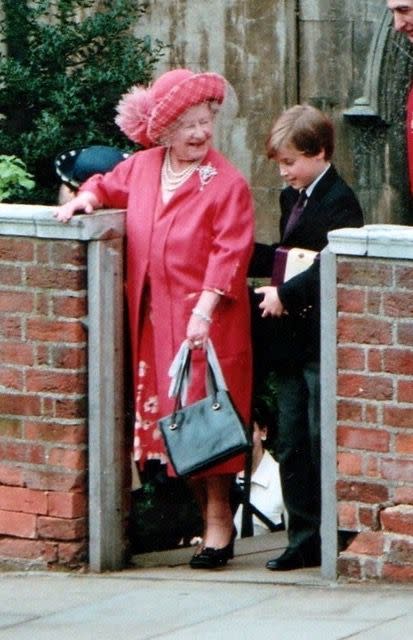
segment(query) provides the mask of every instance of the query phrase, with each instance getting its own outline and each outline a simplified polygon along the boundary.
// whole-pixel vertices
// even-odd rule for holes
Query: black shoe
[[[229,559],[233,559],[234,555],[234,542],[237,532],[234,527],[229,544],[222,548],[205,547],[199,552],[193,555],[190,561],[190,567],[196,569],[201,568],[212,569],[226,566]]]
[[[194,555],[190,561],[190,567],[194,569],[213,569],[225,566],[229,559],[233,557],[233,552],[231,551],[232,543],[223,548],[216,548],[206,547],[199,553]]]
[[[311,555],[304,554],[297,548],[287,548],[282,555],[277,558],[269,560],[266,564],[266,569],[277,571],[286,571],[308,567],[320,566],[321,561],[319,552],[315,552]]]

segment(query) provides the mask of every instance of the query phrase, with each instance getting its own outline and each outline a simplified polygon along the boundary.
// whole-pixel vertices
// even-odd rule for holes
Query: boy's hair
[[[252,410],[252,421],[257,423],[260,428],[266,427],[270,430],[273,426],[275,419],[275,414],[273,409],[265,401],[260,398],[255,398]]]
[[[271,159],[276,157],[281,148],[288,146],[294,147],[300,152],[309,157],[316,156],[324,149],[325,153],[325,159],[330,160],[333,154],[334,148],[334,130],[332,122],[328,116],[314,107],[305,104],[303,105],[296,105],[288,109],[277,119],[272,128],[266,144],[267,156]]]

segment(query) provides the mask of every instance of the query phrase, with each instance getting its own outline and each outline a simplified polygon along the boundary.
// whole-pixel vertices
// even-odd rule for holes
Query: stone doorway
[[[367,68],[364,95],[355,100],[352,106],[344,113],[344,117],[350,124],[357,190],[363,207],[367,214],[367,223],[413,224],[413,211],[407,173],[405,123],[406,119],[405,110],[406,99],[413,73],[413,52],[410,44],[404,36],[395,32],[392,27],[392,16],[385,8],[382,17],[371,45]]]

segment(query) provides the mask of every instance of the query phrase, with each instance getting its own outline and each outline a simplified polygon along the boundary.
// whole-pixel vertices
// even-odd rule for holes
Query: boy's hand
[[[264,295],[263,301],[259,304],[259,308],[263,310],[262,317],[266,317],[270,315],[279,317],[284,314],[287,313],[278,295],[277,287],[271,286],[263,286],[255,289],[255,293]]]

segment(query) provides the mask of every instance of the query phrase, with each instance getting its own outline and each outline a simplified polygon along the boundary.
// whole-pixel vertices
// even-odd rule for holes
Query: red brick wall
[[[338,333],[337,425],[338,467],[337,489],[339,528],[359,532],[346,550],[340,554],[338,565],[340,574],[359,579],[386,579],[396,581],[413,581],[413,265],[411,261],[370,258],[352,258],[341,256],[338,260]]]
[[[78,565],[86,559],[87,541],[87,493],[86,478],[87,456],[86,446],[87,438],[86,374],[87,334],[83,321],[87,313],[86,286],[86,243],[0,236],[0,560],[0,564],[22,563],[28,566]]]

